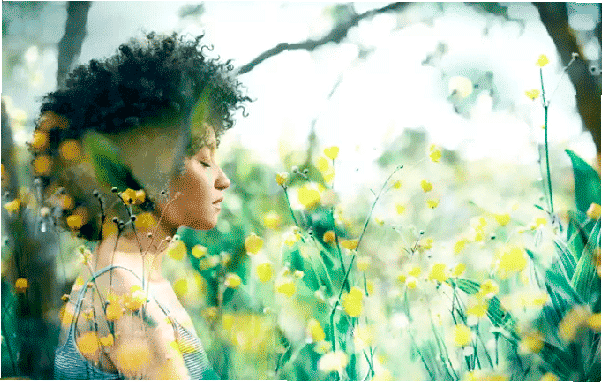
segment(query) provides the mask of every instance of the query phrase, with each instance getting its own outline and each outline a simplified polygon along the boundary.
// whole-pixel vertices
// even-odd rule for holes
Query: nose
[[[215,188],[221,191],[222,191],[226,189],[230,186],[230,180],[223,171],[221,167],[218,167],[218,174],[216,178],[215,184]]]

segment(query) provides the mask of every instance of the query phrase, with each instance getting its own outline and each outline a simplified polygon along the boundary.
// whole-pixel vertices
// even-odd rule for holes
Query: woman
[[[149,35],[120,46],[118,53],[105,60],[95,60],[74,70],[63,88],[45,96],[31,146],[36,183],[43,198],[42,225],[55,222],[92,243],[95,248],[79,247],[84,266],[69,295],[62,297],[67,302],[62,317],[63,326],[55,360],[55,377],[61,379],[216,379],[187,313],[178,300],[169,282],[162,277],[161,260],[180,225],[206,231],[215,226],[229,180],[216,163],[215,154],[221,134],[233,124],[232,113],[249,98],[242,95],[239,83],[229,76],[233,67],[203,56],[199,36],[192,41],[176,36]]]

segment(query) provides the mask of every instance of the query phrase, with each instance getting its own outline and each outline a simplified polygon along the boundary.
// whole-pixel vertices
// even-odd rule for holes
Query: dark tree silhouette
[[[590,132],[596,145],[598,156],[598,170],[600,167],[600,154],[601,150],[600,143],[601,109],[600,104],[602,91],[601,78],[593,75],[589,68],[583,60],[577,60],[567,72],[576,89],[577,108],[582,118],[584,128]],[[578,52],[582,58],[582,48],[578,43],[572,30],[569,25],[566,3],[533,3],[538,10],[542,22],[554,42],[564,65],[568,64],[572,57],[572,52]],[[602,23],[598,23],[595,34],[600,37]]]

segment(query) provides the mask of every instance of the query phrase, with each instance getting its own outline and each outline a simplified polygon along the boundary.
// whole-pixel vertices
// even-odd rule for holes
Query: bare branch
[[[358,25],[361,20],[367,19],[379,14],[391,12],[398,12],[411,3],[395,2],[381,8],[372,10],[359,14],[354,15],[346,21],[338,24],[326,35],[319,39],[310,39],[297,43],[281,43],[270,49],[262,53],[250,62],[238,68],[237,74],[241,74],[248,73],[265,60],[274,56],[284,51],[301,50],[306,50],[311,51],[329,42],[340,43],[347,35],[350,29]]]

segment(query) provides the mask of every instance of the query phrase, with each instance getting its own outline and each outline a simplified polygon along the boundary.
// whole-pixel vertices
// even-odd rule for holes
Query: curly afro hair
[[[233,114],[240,108],[245,116],[244,103],[252,100],[242,92],[242,85],[236,80],[230,61],[220,62],[218,58],[209,58],[202,51],[211,49],[201,43],[202,35],[193,39],[175,34],[165,36],[151,33],[120,46],[116,54],[106,59],[91,61],[74,69],[67,79],[63,87],[45,96],[41,106],[41,116],[37,122],[30,148],[34,156],[33,167],[37,184],[41,187],[47,203],[54,205],[52,214],[61,225],[76,231],[79,235],[89,240],[98,240],[101,236],[101,225],[105,220],[94,218],[101,215],[98,204],[99,194],[95,186],[94,169],[84,161],[72,160],[80,154],[81,142],[88,132],[110,135],[119,135],[150,124],[168,122],[189,116],[201,101],[206,105],[205,121],[213,127],[218,141],[223,132],[234,125]],[[127,170],[126,183],[128,188],[142,189]],[[147,211],[154,210],[154,203],[147,197],[141,208]],[[185,149],[190,156],[192,140]],[[68,220],[75,215],[81,218]]]
[[[244,110],[243,102],[251,100],[240,91],[241,84],[229,75],[233,68],[229,61],[221,63],[216,59],[208,59],[202,52],[208,46],[200,44],[201,35],[191,41],[175,34],[168,36],[159,36],[151,32],[143,40],[134,39],[120,46],[117,54],[104,60],[94,60],[73,70],[63,88],[46,95],[40,112],[52,111],[69,119],[68,138],[78,138],[87,130],[92,129],[102,132],[113,133],[141,125],[151,119],[177,116],[199,98],[204,91],[208,94],[213,122],[223,122],[214,127],[217,138],[233,124],[232,114],[239,107]],[[188,83],[192,83],[192,95],[186,91]]]

